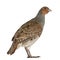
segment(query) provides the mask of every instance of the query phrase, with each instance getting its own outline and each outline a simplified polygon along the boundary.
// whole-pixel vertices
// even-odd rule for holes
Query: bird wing
[[[28,39],[36,36],[40,36],[40,35],[42,32],[42,27],[40,23],[36,21],[32,20],[29,21],[21,26],[17,31],[12,39],[12,41],[17,40],[20,42],[21,42]]]

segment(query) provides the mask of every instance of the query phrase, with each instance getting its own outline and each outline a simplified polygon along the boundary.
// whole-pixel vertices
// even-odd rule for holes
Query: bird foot
[[[29,56],[26,58],[39,58],[41,56]]]

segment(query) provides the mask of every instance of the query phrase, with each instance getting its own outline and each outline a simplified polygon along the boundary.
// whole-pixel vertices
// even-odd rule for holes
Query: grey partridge
[[[19,28],[15,34],[12,39],[13,42],[11,47],[7,53],[8,54],[12,55],[16,50],[17,49],[19,45],[25,48],[26,52],[27,52],[28,58],[38,58],[40,56],[32,56],[28,48],[29,47],[34,43],[35,43],[40,36],[43,30],[43,29],[45,22],[45,15],[50,11],[52,11],[47,7],[45,6],[41,8],[36,17],[35,17],[24,24]]]

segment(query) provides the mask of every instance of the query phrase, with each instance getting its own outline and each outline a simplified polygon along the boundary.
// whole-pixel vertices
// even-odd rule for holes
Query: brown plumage
[[[41,32],[42,32],[42,28],[40,24],[39,23],[39,22],[31,20],[31,21],[28,22],[20,28],[19,28],[12,39],[13,43],[11,47],[7,53],[8,54],[13,54],[17,48],[18,44],[20,43],[24,44],[26,41],[30,40],[35,39],[36,36],[40,36]],[[27,24],[27,25],[26,26],[26,24]],[[33,28],[32,29],[32,27],[33,27]]]
[[[42,8],[41,9],[35,18],[32,19],[24,24],[19,28],[15,34],[12,39],[13,42],[11,47],[7,53],[8,54],[12,55],[18,47],[20,43],[20,47],[21,46],[25,47],[25,49],[28,55],[28,58],[35,58],[40,56],[31,56],[30,52],[28,48],[29,47],[36,41],[37,41],[37,38],[39,38],[42,32],[44,26],[45,20],[44,16],[45,18],[45,14],[47,14],[48,13],[50,9],[48,7],[44,7]]]
[[[7,53],[8,54],[12,55],[14,53],[17,48],[18,42],[16,41],[14,41],[11,47]]]

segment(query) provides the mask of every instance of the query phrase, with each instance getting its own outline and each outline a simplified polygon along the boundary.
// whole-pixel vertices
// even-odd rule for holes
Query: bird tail
[[[8,54],[12,55],[15,51],[17,49],[18,43],[19,42],[14,41],[16,42],[13,42],[11,47],[7,53]]]

